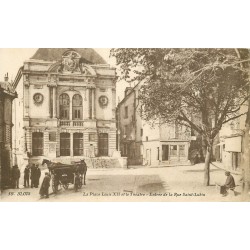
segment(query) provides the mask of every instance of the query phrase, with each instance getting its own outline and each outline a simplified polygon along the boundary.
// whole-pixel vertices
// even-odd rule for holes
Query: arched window
[[[69,116],[70,100],[68,94],[64,93],[65,94],[61,94],[59,98],[60,114],[60,119],[62,119],[69,120]]]
[[[81,95],[77,94],[76,93],[73,97],[72,104],[72,114],[73,120],[82,120],[83,107],[83,103]]]

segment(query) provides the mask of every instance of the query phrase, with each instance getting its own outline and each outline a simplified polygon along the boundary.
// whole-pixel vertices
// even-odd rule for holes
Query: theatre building
[[[115,69],[111,67],[104,60],[94,49],[38,49],[32,58],[24,62],[17,75],[14,84],[22,102],[22,107],[16,110],[17,119],[22,114],[20,125],[21,133],[17,132],[17,140],[23,143],[23,148],[24,154],[30,159],[35,161],[42,158],[55,159],[61,162],[65,159],[73,159],[85,157],[111,156],[116,148],[116,123],[115,118],[116,76]],[[18,136],[23,139],[18,140]]]

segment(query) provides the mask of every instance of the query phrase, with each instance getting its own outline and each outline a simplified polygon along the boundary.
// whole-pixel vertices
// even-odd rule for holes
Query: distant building
[[[141,164],[145,165],[176,164],[188,164],[189,149],[191,140],[191,133],[184,126],[182,127],[176,124],[170,125],[162,125],[156,124],[153,128],[140,118],[140,103],[138,100],[138,95],[140,87],[140,83],[133,88],[129,87],[125,89],[125,97],[118,105],[117,110],[118,138],[118,147],[121,152],[121,155],[128,157],[128,165],[134,165]]]
[[[0,82],[0,153],[1,185],[1,189],[8,187],[10,184],[10,170],[13,164],[12,157],[12,128],[13,124],[12,119],[12,104],[13,100],[17,97],[17,95],[13,88],[11,83],[8,82],[8,74],[6,74],[4,82]]]
[[[25,61],[18,73],[14,82],[14,86],[19,94],[19,98],[15,104],[15,112],[16,126],[15,130],[16,139],[15,154],[18,163],[23,159],[33,161],[40,161],[43,157],[61,162],[79,159],[83,157],[111,156],[116,149],[116,122],[115,117],[116,95],[116,75],[115,68],[110,67],[99,54],[92,49],[38,49],[34,56],[29,60]]]

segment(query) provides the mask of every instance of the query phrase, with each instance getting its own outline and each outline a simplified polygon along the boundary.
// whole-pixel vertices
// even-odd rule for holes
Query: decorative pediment
[[[90,72],[89,68],[90,68],[89,66],[85,64],[85,59],[81,57],[81,55],[75,51],[74,50],[70,50],[63,53],[62,58],[62,59],[59,69],[58,67],[58,72],[60,73],[71,74],[76,73],[86,75],[91,75],[94,73],[95,75],[95,72]]]
[[[75,51],[73,50],[68,50],[62,54],[62,60],[52,65],[49,70],[51,72],[56,72],[67,75],[73,74],[76,75],[87,75],[96,76],[96,73],[94,69],[90,66],[86,64],[85,63],[85,59],[81,57],[81,55]]]

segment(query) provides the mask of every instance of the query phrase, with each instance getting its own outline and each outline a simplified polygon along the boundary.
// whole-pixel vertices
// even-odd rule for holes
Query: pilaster
[[[53,94],[53,118],[56,118],[57,117],[56,106],[57,99],[56,98],[56,89],[57,91],[56,87],[54,87],[52,88]]]
[[[92,103],[93,105],[92,100],[92,89],[88,89],[89,103],[88,101],[89,105],[89,119],[92,119],[92,105],[93,107]]]
[[[73,106],[72,101],[72,96],[69,96],[70,100],[70,105],[69,116],[69,120],[73,120],[72,111],[72,104]]]
[[[95,89],[92,89],[92,118],[95,119],[96,117],[96,110],[95,95],[95,91],[96,93]]]
[[[73,132],[70,132],[70,156],[73,157]]]
[[[24,89],[24,115],[25,117],[29,117],[29,83],[25,83],[24,86],[25,86]]]

